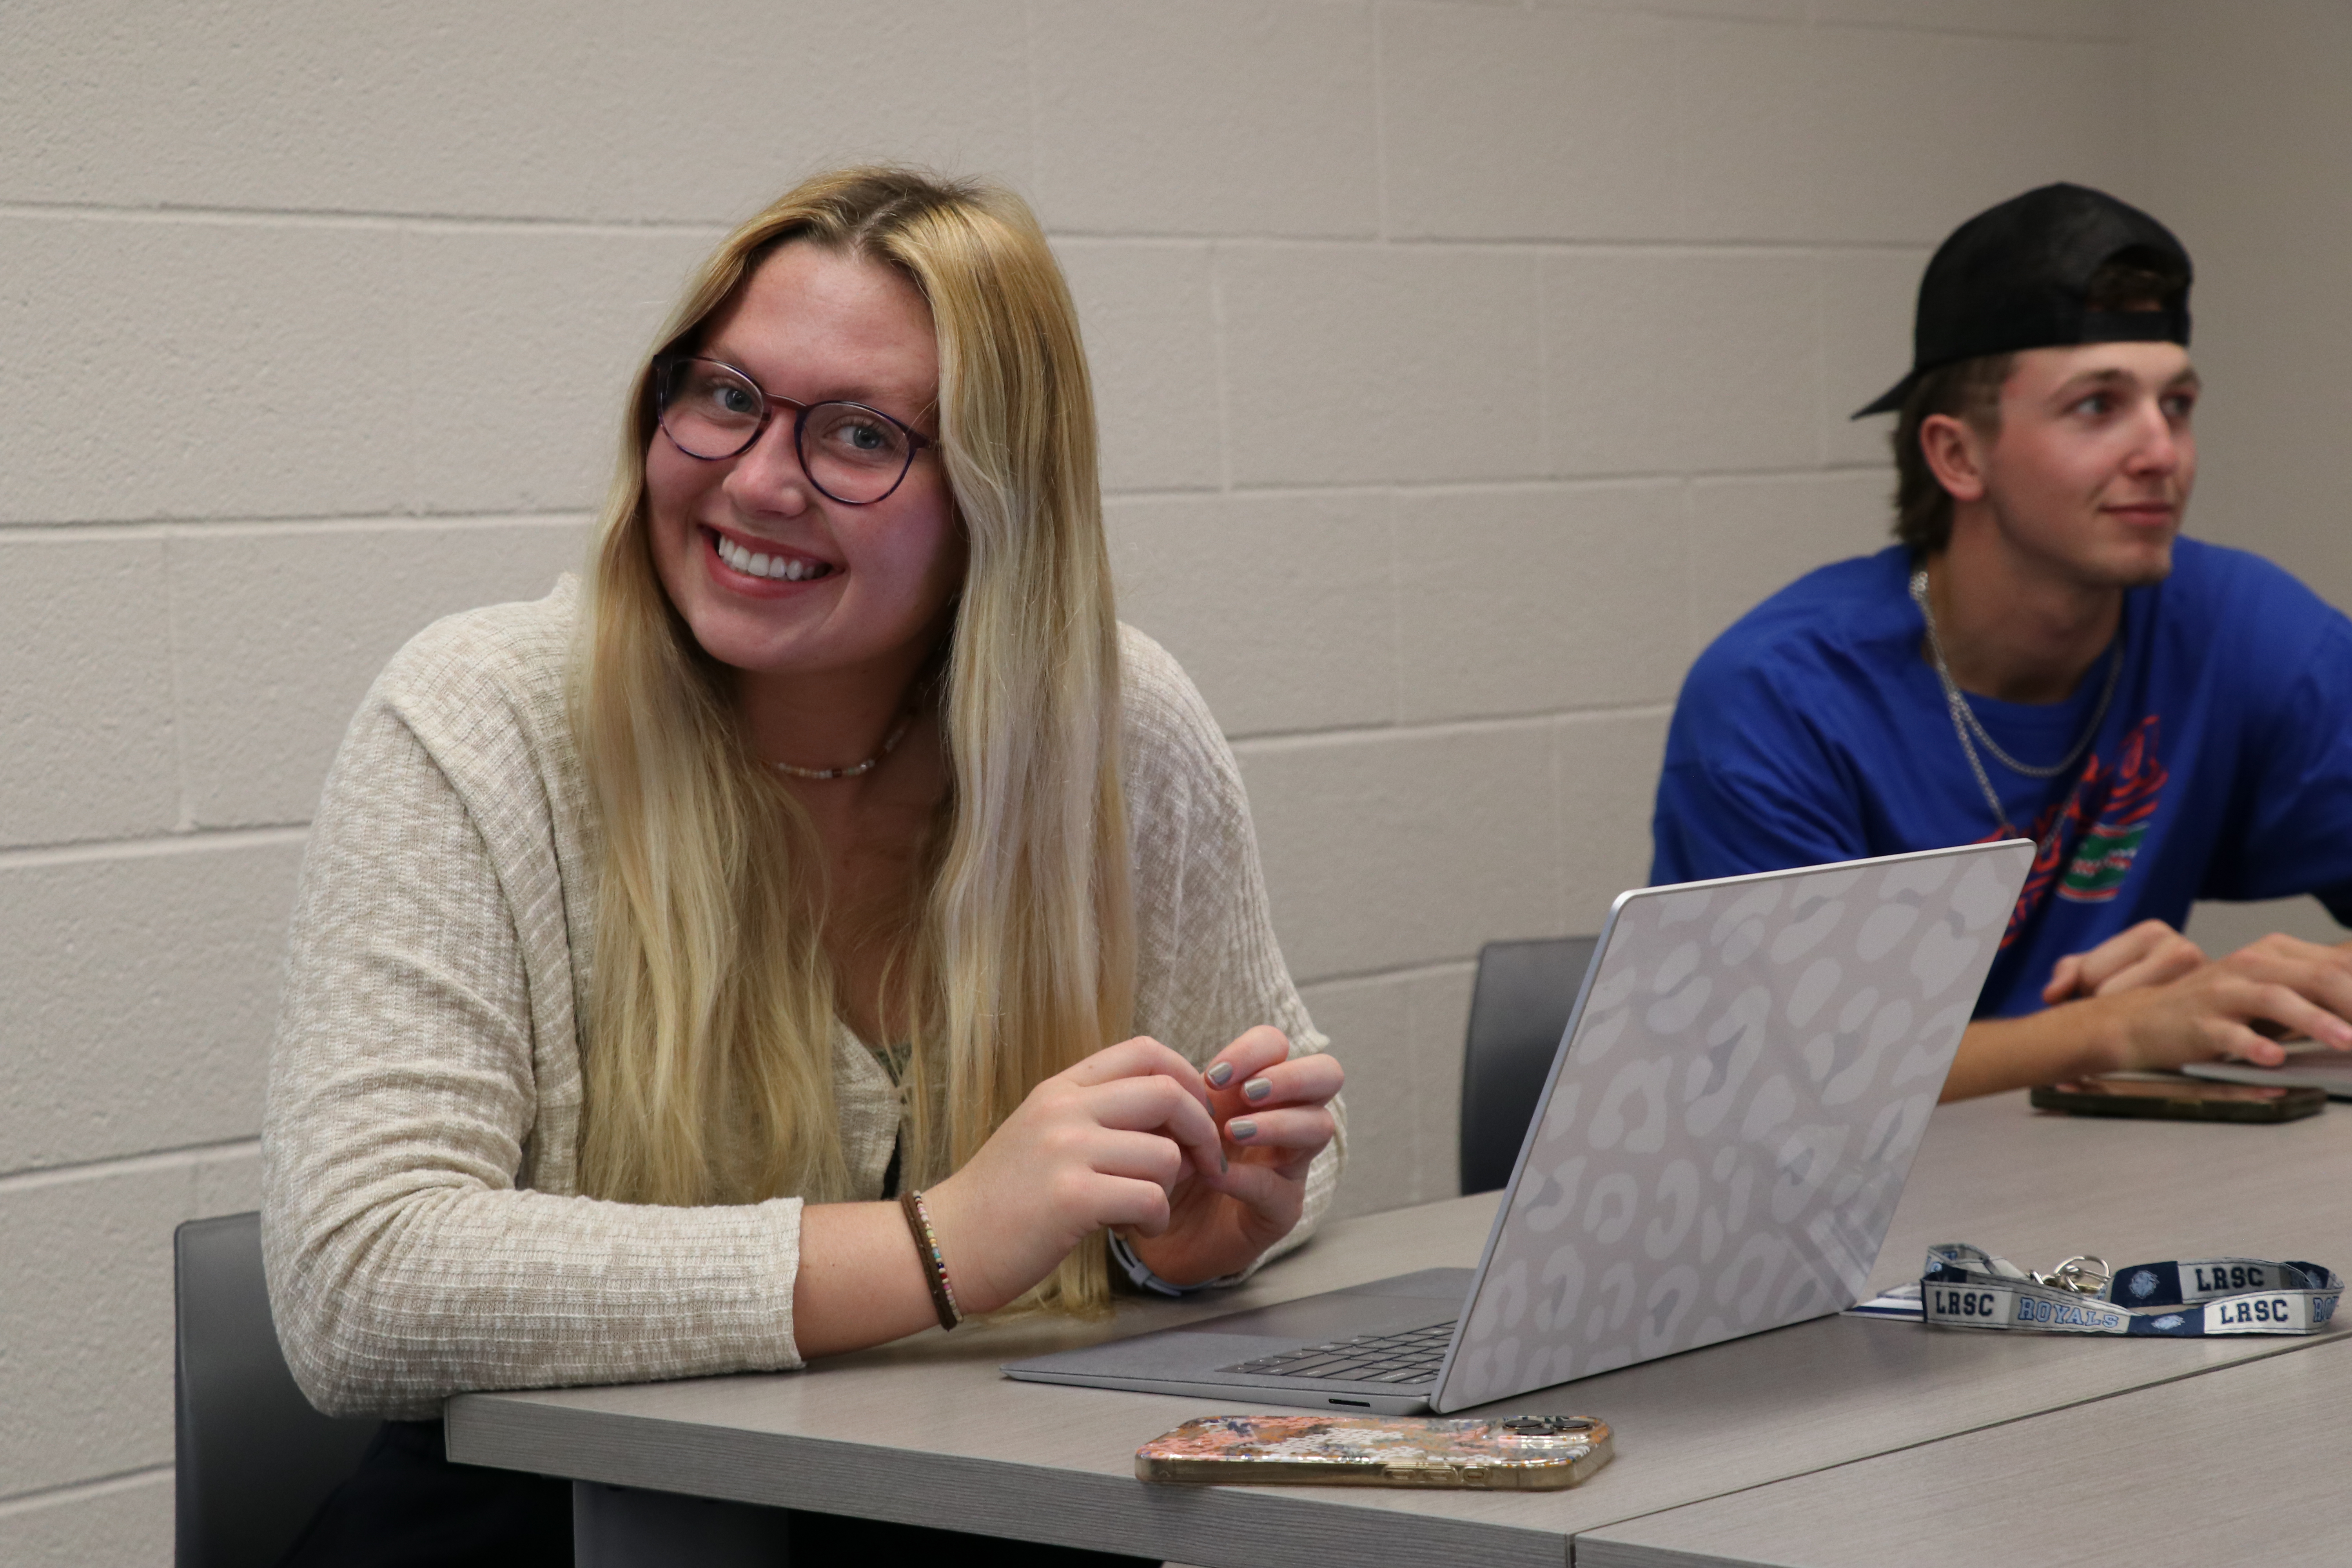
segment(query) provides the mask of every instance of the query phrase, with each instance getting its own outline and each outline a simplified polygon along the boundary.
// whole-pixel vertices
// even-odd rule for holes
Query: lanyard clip
[[[2035,1273],[2029,1276],[2038,1285],[2086,1296],[2097,1296],[2112,1283],[2113,1272],[2104,1258],[2079,1255],[2066,1259],[2049,1274]]]

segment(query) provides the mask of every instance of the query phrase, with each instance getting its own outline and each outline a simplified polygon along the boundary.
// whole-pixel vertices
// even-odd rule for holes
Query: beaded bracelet
[[[940,1324],[943,1331],[954,1329],[963,1318],[920,1192],[909,1188],[901,1194],[899,1203],[915,1241]]]

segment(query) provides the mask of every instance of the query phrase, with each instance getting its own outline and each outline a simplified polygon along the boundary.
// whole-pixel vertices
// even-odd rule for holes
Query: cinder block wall
[[[2199,407],[2200,476],[2187,526],[2200,536],[2258,551],[2287,567],[2337,606],[2352,606],[2352,539],[2341,476],[2342,432],[2352,405],[2343,378],[2352,355],[2352,299],[2341,283],[2345,258],[2352,255],[2352,97],[2342,87],[2352,56],[2352,8],[2330,0],[2251,0],[2219,7],[2187,0],[2143,0],[2134,14],[2137,89],[2142,120],[2137,157],[2143,200],[2178,231],[2196,262],[2194,353],[2206,387]],[[2273,929],[2331,943],[2347,937],[2315,899],[2266,904],[2200,904],[2189,931],[2210,952],[2228,952]]]
[[[541,591],[574,559],[614,440],[619,379],[694,257],[797,174],[851,156],[898,156],[1003,177],[1036,203],[1075,280],[1100,384],[1111,519],[1127,614],[1185,659],[1243,754],[1287,954],[1352,1074],[1354,1211],[1447,1194],[1468,961],[1487,938],[1587,930],[1646,866],[1645,818],[1665,713],[1689,658],[1743,607],[1809,565],[1874,545],[1882,530],[1883,431],[1843,420],[1903,366],[1910,289],[1929,247],[1961,215],[2061,175],[2137,193],[2135,11],[2122,0],[1655,0],[1654,4],[1321,3],[1318,0],[925,0],[687,11],[625,5],[119,6],[31,0],[0,16],[0,1562],[162,1563],[170,1550],[170,1227],[256,1202],[256,1127],[277,967],[307,815],[342,725],[375,668],[438,614]]]

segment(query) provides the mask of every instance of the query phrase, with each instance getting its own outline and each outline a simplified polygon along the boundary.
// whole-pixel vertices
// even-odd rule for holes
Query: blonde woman
[[[812,179],[730,235],[701,269],[633,387],[622,459],[583,584],[440,622],[396,656],[355,718],[328,784],[306,858],[265,1122],[265,1232],[273,1307],[295,1375],[322,1409],[428,1421],[453,1391],[780,1369],[1014,1305],[1099,1311],[1113,1271],[1171,1290],[1235,1277],[1306,1236],[1340,1168],[1339,1068],[1313,1030],[1276,948],[1236,767],[1195,691],[1163,650],[1115,622],[1100,517],[1087,374],[1067,292],[1034,218],[1009,194],[886,168]],[[554,1502],[521,1503],[439,1457],[437,1430],[395,1425],[383,1452],[312,1531],[312,1556],[386,1540],[417,1517],[454,1521],[429,1552],[453,1562],[459,1540],[562,1551]]]

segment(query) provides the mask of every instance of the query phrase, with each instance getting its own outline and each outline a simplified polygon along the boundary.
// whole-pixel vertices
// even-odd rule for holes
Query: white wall
[[[2343,73],[2352,56],[2352,8],[2330,0],[2235,0],[2227,7],[2168,0],[2149,6],[2139,50],[2148,132],[2143,153],[2147,199],[2183,238],[2196,261],[2194,352],[2208,387],[2199,407],[2200,479],[2189,526],[2206,536],[2261,551],[2290,568],[2336,604],[2352,604],[2352,523],[2341,458],[2352,353],[2352,184],[2346,173],[2352,144],[2352,98]]]
[[[2344,82],[2352,57],[2352,8],[2334,0],[2236,0],[2222,7],[2187,0],[2157,0],[2141,7],[2137,43],[2143,200],[2179,234],[2196,262],[2193,348],[2206,387],[2199,406],[2200,478],[2188,527],[2201,536],[2258,551],[2284,564],[2337,605],[2352,605],[2352,509],[2342,474],[2343,431],[2352,412],[2352,291],[2345,274],[2352,251],[2352,98]],[[2211,952],[2226,951],[2274,928],[2322,942],[2345,937],[2315,900],[2265,905],[2200,905],[2189,932]]]
[[[1873,545],[1883,529],[1883,429],[1844,421],[1906,363],[1908,300],[1927,250],[1962,216],[2047,178],[2149,191],[2135,132],[2146,70],[2197,79],[2218,24],[2194,5],[2149,12],[2177,50],[2137,45],[2124,0],[1657,0],[1654,5],[976,0],[732,7],[108,4],[17,0],[0,16],[0,1544],[8,1563],[162,1562],[168,1552],[170,1226],[255,1203],[255,1131],[276,968],[306,816],[343,721],[383,658],[436,614],[541,590],[574,556],[612,439],[620,376],[696,255],[799,173],[847,156],[899,155],[1004,177],[1034,200],[1075,281],[1100,380],[1112,523],[1128,616],[1171,645],[1196,675],[1244,756],[1287,955],[1352,1072],[1355,1210],[1450,1192],[1458,1049],[1472,956],[1484,939],[1585,929],[1647,868],[1646,816],[1664,717],[1689,658],[1746,605],[1810,564]],[[2199,208],[2200,352],[2221,367],[2233,317],[2268,348],[2298,330],[2274,300],[2221,300],[2238,267]],[[2200,108],[2202,138],[2226,143],[2248,99],[2288,125],[2258,49]],[[2275,12],[2268,47],[2352,52],[2318,4]],[[2340,548],[2306,529],[2307,573],[2352,584]],[[2275,207],[2211,179],[2216,226]],[[2329,70],[2300,58],[2287,96],[2328,97]]]

